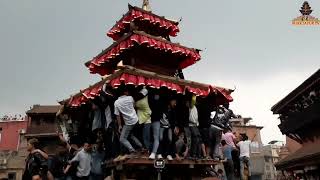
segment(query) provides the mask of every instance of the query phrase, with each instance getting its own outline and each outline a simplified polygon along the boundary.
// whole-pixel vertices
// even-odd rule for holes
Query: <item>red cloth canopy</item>
[[[168,53],[177,54],[186,58],[179,63],[179,68],[183,69],[197,62],[201,57],[197,50],[181,46],[182,45],[172,43],[168,41],[157,38],[154,38],[148,35],[140,33],[133,33],[123,40],[114,44],[108,49],[104,52],[91,60],[87,66],[91,73],[98,73],[101,75],[106,75],[110,71],[104,71],[100,66],[105,63],[110,62],[124,51],[129,49],[136,45],[144,45],[150,48],[157,49]]]
[[[166,79],[155,76],[152,76],[141,73],[137,73],[136,70],[132,70],[136,73],[126,72],[119,72],[121,71],[116,72],[114,76],[110,76],[98,83],[82,91],[78,94],[74,96],[68,101],[68,105],[72,107],[77,107],[98,96],[100,93],[104,84],[108,83],[111,87],[116,88],[122,84],[139,86],[137,85],[143,85],[158,89],[162,87],[165,87],[171,90],[181,94],[187,90],[192,93],[198,96],[206,96],[210,93],[221,94],[223,98],[222,99],[221,103],[227,102],[231,102],[233,100],[231,96],[231,92],[226,89],[218,87],[203,84],[199,85],[199,84],[196,85],[192,82],[183,80],[179,83],[178,81],[174,81],[172,77]]]
[[[116,24],[116,25],[106,34],[114,40],[118,40],[126,31],[129,27],[130,26],[130,22],[132,22],[136,20],[141,21],[145,21],[155,26],[157,26],[156,28],[164,29],[168,30],[170,36],[176,36],[179,31],[178,24],[179,23],[174,22],[145,11],[139,8],[134,7],[136,8],[133,8],[119,21]]]

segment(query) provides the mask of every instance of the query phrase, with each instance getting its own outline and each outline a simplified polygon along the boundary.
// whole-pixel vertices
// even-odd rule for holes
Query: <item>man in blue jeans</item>
[[[234,178],[234,164],[232,159],[232,155],[231,153],[233,149],[233,147],[227,144],[225,140],[222,140],[221,143],[222,147],[222,151],[224,159],[224,162],[223,162],[226,175],[228,180],[233,180]]]
[[[160,120],[163,116],[164,108],[165,107],[164,94],[165,94],[163,89],[159,90],[156,90],[150,91],[149,100],[149,104],[152,112],[151,117],[151,124],[152,134],[153,140],[151,153],[149,157],[149,159],[157,159],[155,158],[161,159],[163,158],[161,154],[157,154],[158,152],[159,145],[160,141]]]
[[[234,118],[238,117],[233,113],[233,111],[229,109],[229,105],[228,103],[221,106],[217,107],[215,111],[211,112],[211,116],[212,120],[211,123],[209,130],[209,138],[211,143],[210,147],[211,149],[211,153],[213,153],[213,157],[214,159],[218,159],[222,157],[221,156],[219,153],[219,147],[222,137],[222,131],[225,129],[229,129],[231,128],[229,120],[231,119],[229,118]]]
[[[139,148],[142,148],[142,145],[140,141],[131,133],[138,121],[138,118],[135,110],[134,107],[135,102],[132,96],[129,96],[129,93],[126,87],[119,87],[119,89],[121,96],[115,101],[114,106],[114,114],[116,115],[118,124],[118,130],[120,134],[121,132],[120,139],[120,143],[125,147],[126,147],[129,152],[132,153],[136,152],[136,151],[128,140],[129,136],[131,139]],[[122,127],[121,118],[122,116],[125,125],[123,126]]]
[[[237,144],[238,149],[239,147],[240,153],[240,157],[239,155],[240,161],[240,178],[241,180],[244,179],[244,168],[246,164],[248,171],[248,176],[251,176],[250,165],[250,146],[251,142],[252,141],[248,140],[248,136],[245,134],[241,134],[241,138],[239,142]]]
[[[176,120],[176,114],[175,110],[176,104],[176,99],[171,97],[171,98],[169,101],[168,106],[166,110],[163,114],[163,118],[161,118],[160,123],[161,127],[160,128],[160,143],[159,150],[161,155],[165,155],[169,161],[173,160],[173,157],[171,157],[175,154],[175,150],[173,142],[173,130],[175,126]]]

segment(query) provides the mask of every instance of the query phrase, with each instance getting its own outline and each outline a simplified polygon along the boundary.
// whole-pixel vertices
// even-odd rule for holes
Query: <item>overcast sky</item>
[[[290,21],[298,16],[303,0],[269,0],[265,1],[257,0],[203,0],[199,1],[191,0],[150,0],[153,12],[177,20],[182,17],[179,36],[171,39],[186,46],[202,49],[202,60],[185,70],[185,78],[201,82],[232,88],[237,88],[233,95],[234,101],[231,106],[235,113],[254,118],[252,123],[263,126],[262,135],[264,144],[275,139],[284,139],[277,126],[279,122],[269,108],[300,84],[320,67],[320,26],[308,27],[298,27],[292,26]],[[127,12],[127,4],[141,6],[142,0],[57,0],[53,1],[43,0],[0,0],[0,81],[1,85],[0,104],[0,115],[6,114],[23,113],[33,104],[54,104],[59,100],[66,98],[100,79],[98,75],[91,75],[83,64],[113,42],[105,34],[123,14]],[[310,0],[309,2],[313,10],[312,16],[320,18],[320,1]]]

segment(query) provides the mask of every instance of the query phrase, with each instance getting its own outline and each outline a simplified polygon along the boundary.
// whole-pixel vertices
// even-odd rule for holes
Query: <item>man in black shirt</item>
[[[47,179],[48,167],[47,161],[48,157],[48,155],[42,151],[38,149],[38,147],[39,143],[37,139],[34,138],[29,140],[27,146],[27,150],[30,152],[28,156],[27,156],[25,169],[22,180],[36,180]]]

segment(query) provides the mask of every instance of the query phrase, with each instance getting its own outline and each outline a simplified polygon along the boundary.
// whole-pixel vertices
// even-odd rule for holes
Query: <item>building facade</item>
[[[231,120],[233,129],[233,133],[234,132],[238,135],[242,133],[245,133],[251,141],[251,152],[250,156],[251,164],[251,171],[252,175],[251,179],[257,180],[261,180],[263,179],[265,163],[264,158],[263,146],[260,132],[263,127],[254,125],[251,125],[249,122],[253,119],[251,118],[239,118],[237,119],[233,119]]]
[[[10,180],[18,180],[22,179],[22,175],[24,170],[24,163],[26,156],[26,141],[24,137],[28,124],[28,120],[24,118],[18,120],[16,119],[7,119],[0,121],[0,178],[7,178]]]
[[[271,180],[276,179],[278,173],[276,168],[275,165],[275,164],[279,162],[280,158],[280,156],[279,154],[282,146],[281,146],[274,144],[271,144],[263,146],[264,157],[265,161],[265,166],[264,171],[265,171],[264,175],[264,179],[267,180]]]
[[[41,148],[47,153],[50,155],[55,154],[55,148],[56,148],[59,141],[57,131],[61,131],[56,115],[59,110],[61,106],[57,105],[34,105],[31,109],[26,112],[29,123],[28,126],[25,136],[27,139],[36,138],[39,140]]]
[[[288,150],[293,152],[281,160],[276,166],[280,170],[286,173],[287,176],[299,176],[305,179],[319,179],[320,173],[320,133],[319,129],[320,123],[320,69],[312,75],[293,91],[271,108],[272,112],[279,115],[280,122],[279,127],[282,133],[289,137]],[[290,139],[294,140],[302,146],[300,147],[294,144]]]
[[[28,122],[26,119],[21,119],[23,120],[10,120],[0,121],[0,151],[4,151],[8,150],[13,151],[17,151],[19,146],[19,142],[20,134],[25,132],[27,128]]]

